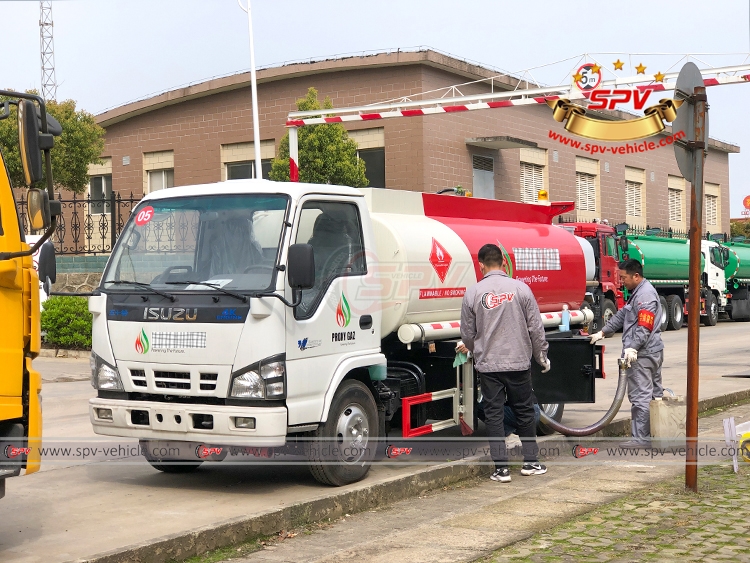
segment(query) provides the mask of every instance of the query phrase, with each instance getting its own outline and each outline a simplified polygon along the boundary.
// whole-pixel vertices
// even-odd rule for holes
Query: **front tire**
[[[327,421],[314,432],[313,437],[307,448],[310,471],[315,479],[322,484],[337,486],[342,486],[361,480],[368,472],[377,447],[378,433],[378,421],[377,406],[367,386],[356,380],[346,380],[339,387],[332,402]]]
[[[718,321],[718,305],[715,297],[713,294],[709,294],[706,298],[705,304],[706,308],[706,315],[702,318],[704,326],[715,326]]]
[[[667,330],[680,330],[683,322],[683,303],[679,296],[675,295],[671,295],[667,297],[668,325]]]
[[[661,319],[656,319],[660,324],[660,331],[665,332],[668,328],[668,307],[666,298],[664,296],[660,296],[661,312]]]
[[[558,404],[540,404],[540,409],[548,416],[557,422],[560,423],[562,419],[564,410],[564,406],[563,402]],[[537,426],[537,435],[544,436],[553,434],[555,431],[540,420]]]
[[[603,326],[616,314],[617,310],[615,303],[609,299],[604,299],[602,306],[602,318]]]

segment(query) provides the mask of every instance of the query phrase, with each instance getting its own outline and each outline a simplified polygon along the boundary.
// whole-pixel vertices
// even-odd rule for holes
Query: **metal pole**
[[[290,181],[295,182],[299,182],[299,167],[298,144],[298,128],[293,126],[288,128],[289,132],[290,169]]]
[[[701,241],[704,153],[706,137],[705,130],[707,105],[706,100],[705,87],[696,87],[694,91],[694,107],[695,141],[692,147],[694,158],[694,175],[691,190],[690,224],[689,237],[690,241],[688,331],[687,382],[686,454],[685,487],[697,493],[697,475],[699,362],[699,334],[701,291]]]
[[[247,12],[248,18],[249,34],[251,73],[252,114],[253,116],[253,135],[255,171],[255,178],[262,178],[262,167],[260,151],[260,139],[258,109],[258,104],[256,71],[252,19],[251,14],[251,0],[247,0],[247,8],[243,7],[239,0],[238,3],[243,10]]]

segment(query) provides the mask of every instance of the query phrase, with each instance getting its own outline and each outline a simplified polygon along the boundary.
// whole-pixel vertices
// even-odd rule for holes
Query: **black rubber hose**
[[[581,428],[571,428],[563,425],[546,415],[542,409],[540,412],[540,419],[544,424],[563,435],[577,437],[588,436],[602,430],[605,426],[611,422],[618,412],[622,404],[625,394],[627,383],[627,369],[624,358],[618,359],[619,373],[618,383],[615,396],[612,404],[607,412],[602,419],[591,425]]]

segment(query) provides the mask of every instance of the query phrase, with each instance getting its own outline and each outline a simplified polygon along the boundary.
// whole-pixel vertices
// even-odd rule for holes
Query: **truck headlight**
[[[232,382],[229,396],[233,398],[248,399],[283,399],[286,395],[286,382],[285,355],[281,354],[267,358],[236,372],[232,376]]]
[[[260,399],[264,399],[264,384],[262,379],[256,371],[249,371],[234,378],[230,395],[235,398]]]
[[[123,390],[124,388],[117,368],[106,363],[99,357],[92,352],[90,359],[90,366],[92,369],[91,383],[94,388],[100,390]]]

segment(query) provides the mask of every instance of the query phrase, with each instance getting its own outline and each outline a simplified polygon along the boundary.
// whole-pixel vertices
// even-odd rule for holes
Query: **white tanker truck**
[[[170,472],[194,470],[204,460],[220,459],[226,447],[277,448],[303,441],[313,475],[323,483],[341,485],[364,478],[384,430],[399,423],[404,439],[461,424],[469,432],[476,427],[477,381],[470,363],[453,368],[463,294],[479,277],[476,254],[484,243],[497,243],[508,258],[509,274],[528,283],[537,298],[550,342],[551,373],[533,372],[536,396],[559,422],[564,402],[592,402],[603,349],[591,346],[586,337],[556,330],[566,305],[572,326],[594,320],[585,302],[595,268],[591,244],[551,224],[554,217],[573,208],[573,203],[525,204],[412,192],[248,180],[175,188],[147,195],[133,212],[112,253],[100,285],[88,302],[93,315],[92,382],[98,396],[90,400],[90,418],[96,434],[140,438],[146,458],[159,470]],[[166,453],[176,444],[194,453],[191,459]]]

